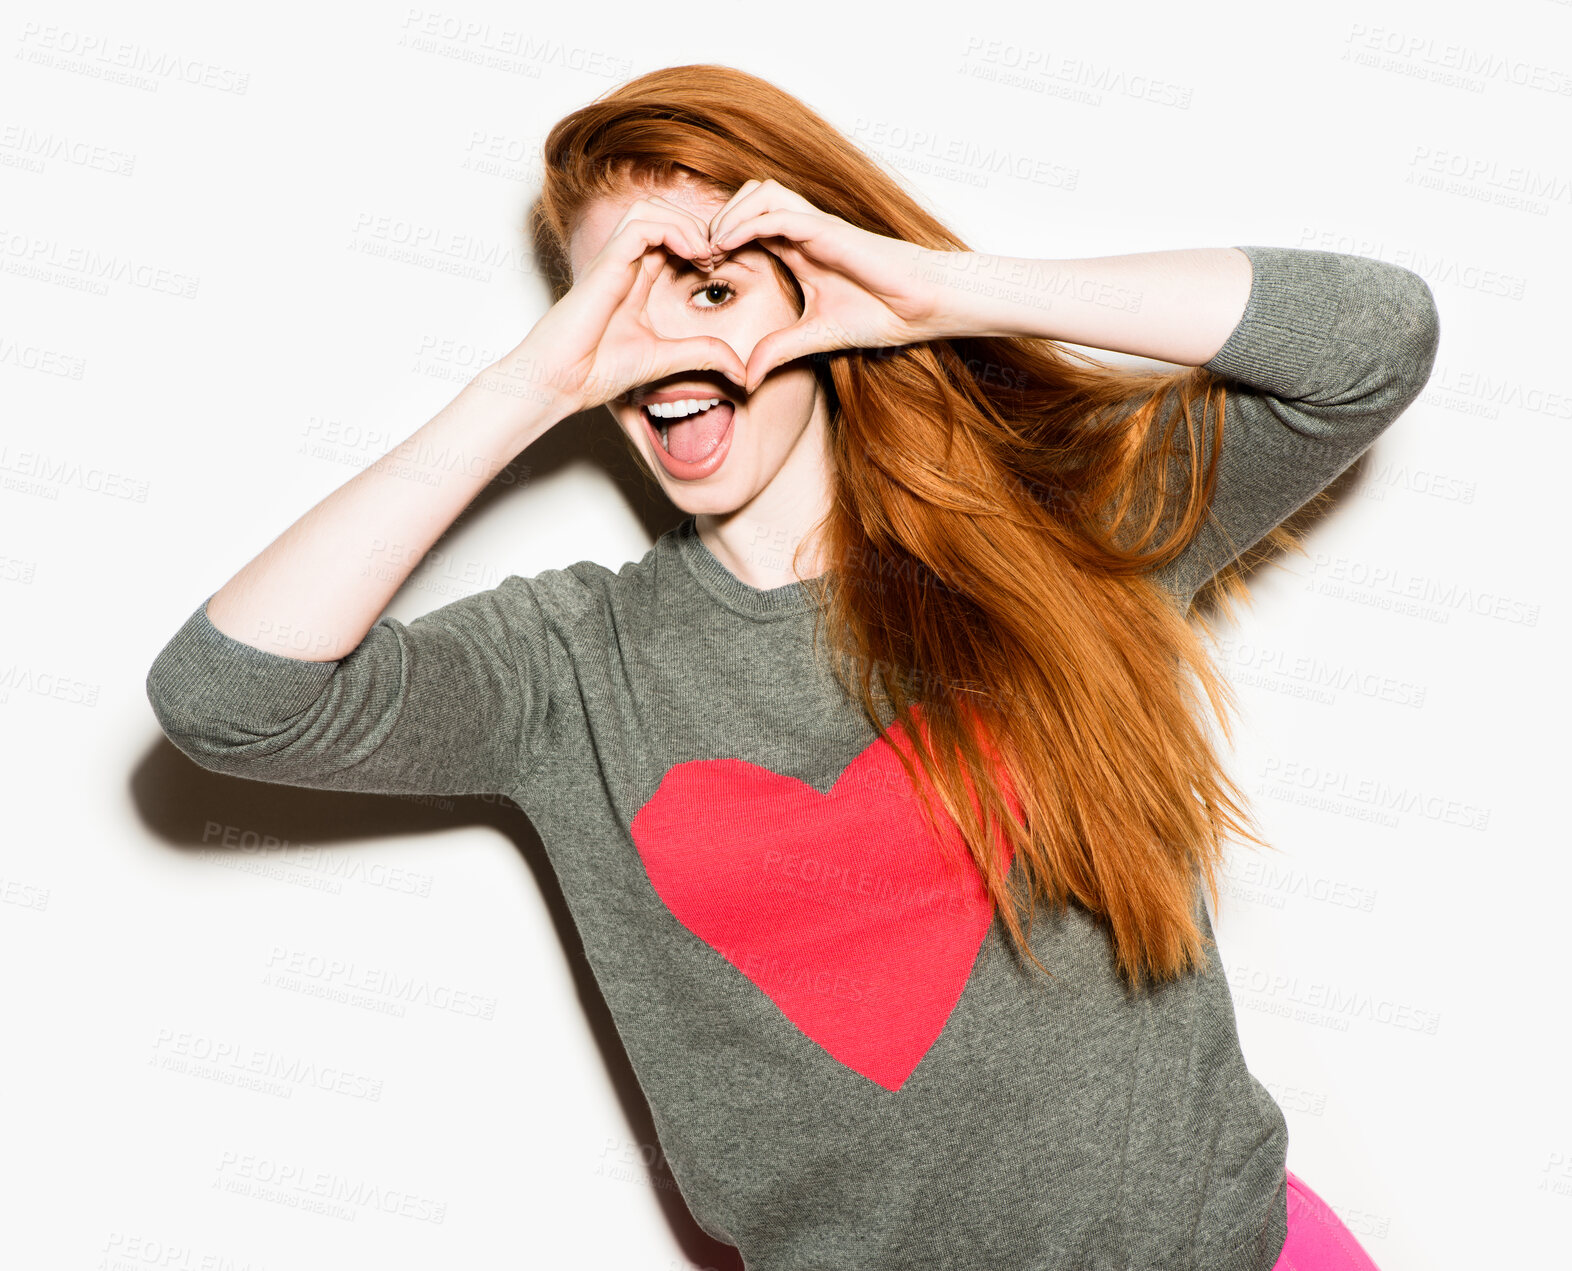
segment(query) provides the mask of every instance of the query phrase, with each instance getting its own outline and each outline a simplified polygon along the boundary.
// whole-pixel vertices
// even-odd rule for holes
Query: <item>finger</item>
[[[670,219],[682,225],[694,249],[688,258],[696,260],[707,255],[710,249],[706,222],[690,210],[679,206],[659,195],[649,195],[630,204],[624,215],[624,219]]]
[[[755,392],[766,376],[778,367],[808,353],[822,351],[811,337],[811,324],[800,323],[769,333],[756,344],[750,354],[745,370],[744,387],[750,395]]]
[[[710,252],[708,242],[692,222],[681,217],[675,212],[648,205],[646,200],[645,215],[635,216],[630,213],[619,224],[592,263],[591,268],[605,259],[625,268],[635,261],[649,248],[658,244],[684,259],[693,260]]]
[[[800,291],[803,298],[805,307],[812,304],[818,290],[813,284],[814,275],[819,272],[818,266],[800,250],[788,240],[778,237],[755,240],[756,245],[778,259]]]
[[[618,312],[638,313],[644,310],[654,284],[670,258],[664,248],[657,246],[649,249],[637,262],[637,274],[618,308]]]
[[[697,263],[707,264],[709,260],[710,244],[707,223],[701,218],[690,210],[673,203],[659,195],[652,195],[643,200],[653,206],[667,211],[680,218],[689,225],[692,231],[692,239],[699,254],[692,257]]]
[[[651,290],[667,259],[665,251],[658,245],[648,249],[629,265],[616,269],[610,260],[600,262],[579,281],[572,290],[580,296],[584,318],[599,333],[596,339],[604,339],[607,332],[621,325],[637,325]]]
[[[815,248],[820,237],[830,237],[824,233],[829,221],[820,214],[777,208],[757,214],[733,223],[714,243],[722,251],[731,251],[744,243],[771,236],[782,237],[799,246],[807,247],[815,260],[820,259],[820,253]]]
[[[815,263],[799,248],[789,240],[775,235],[767,240],[755,240],[758,246],[778,257],[797,277],[800,284],[802,280],[802,275],[812,273]]]
[[[789,188],[771,178],[760,181],[750,181],[744,184],[727,204],[710,218],[709,228],[712,239],[738,220],[767,210],[780,209],[807,212],[819,212],[814,205]]]
[[[772,211],[798,212],[821,217],[826,216],[809,201],[773,179],[766,179],[758,184],[753,190],[737,198],[712,219],[710,225],[711,242],[716,242],[743,221],[753,216]]]
[[[712,243],[723,221],[727,220],[729,213],[764,183],[759,180],[751,179],[742,184],[726,203],[711,217],[707,227],[707,238]]]
[[[747,369],[733,348],[721,338],[710,336],[696,336],[675,340],[660,339],[655,343],[659,356],[653,360],[650,373],[642,382],[649,383],[681,371],[692,370],[716,370],[737,386],[745,385],[747,377]]]
[[[743,187],[728,205],[712,219],[710,236],[712,244],[738,225],[752,217],[774,210],[816,213],[812,205],[773,179],[767,179],[750,183],[752,190]],[[716,248],[711,268],[716,267],[729,253],[727,249]]]
[[[657,245],[650,248],[635,264],[636,272],[625,294],[601,323],[602,338],[614,331],[635,329],[641,326],[648,329],[644,314],[650,292],[669,258],[664,248]],[[625,387],[613,400],[624,401],[631,390]],[[619,379],[618,384],[647,382],[648,377],[631,381]]]
[[[669,258],[666,252],[689,259],[690,250],[681,227],[675,220],[629,220],[612,236],[587,268],[584,277],[576,286],[586,298],[587,304],[603,323],[640,286],[642,296],[647,296],[651,285]]]
[[[808,355],[858,347],[860,341],[838,324],[820,317],[806,316],[789,326],[769,333],[758,342],[750,353],[745,386],[751,394],[769,373],[780,366]]]

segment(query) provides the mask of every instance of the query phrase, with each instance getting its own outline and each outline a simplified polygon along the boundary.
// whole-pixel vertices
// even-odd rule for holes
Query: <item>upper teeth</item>
[[[646,407],[652,416],[660,418],[678,418],[718,405],[721,399],[713,398],[710,399],[686,399],[678,401],[646,403]]]

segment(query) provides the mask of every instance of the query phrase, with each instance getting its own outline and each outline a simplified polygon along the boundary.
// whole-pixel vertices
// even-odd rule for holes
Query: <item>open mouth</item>
[[[696,395],[690,398],[665,402],[646,402],[641,407],[641,412],[664,453],[677,466],[702,465],[713,456],[727,437],[735,412],[734,404],[722,397]]]

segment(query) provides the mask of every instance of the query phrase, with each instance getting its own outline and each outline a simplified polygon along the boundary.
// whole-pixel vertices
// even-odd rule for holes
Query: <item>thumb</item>
[[[819,351],[826,346],[814,338],[816,323],[800,320],[792,326],[771,332],[761,338],[751,351],[746,370],[746,389],[751,394],[769,373],[779,366],[804,355]]]
[[[743,386],[748,372],[733,348],[719,337],[696,336],[682,339],[658,339],[657,347],[662,356],[650,379],[656,379],[685,370],[717,370],[735,385]]]

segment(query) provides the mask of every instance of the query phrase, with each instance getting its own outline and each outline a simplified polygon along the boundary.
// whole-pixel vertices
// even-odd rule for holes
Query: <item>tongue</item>
[[[724,402],[694,415],[672,420],[668,423],[667,448],[672,456],[683,462],[698,462],[710,454],[719,442],[734,413],[731,404]]]

